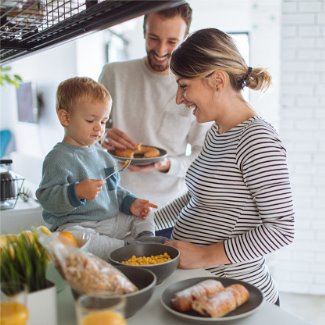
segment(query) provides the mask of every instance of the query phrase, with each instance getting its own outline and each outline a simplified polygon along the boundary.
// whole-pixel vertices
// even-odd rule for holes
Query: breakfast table
[[[163,292],[170,284],[187,279],[197,277],[211,276],[212,274],[203,269],[187,270],[183,270],[177,269],[174,273],[161,284],[156,286],[153,294],[147,304],[134,315],[127,319],[127,325],[142,325],[147,324],[164,325],[168,324],[172,325],[185,324],[189,323],[178,319],[163,308],[160,299]],[[214,324],[243,325],[272,325],[276,324],[287,325],[308,325],[309,323],[299,318],[268,302],[264,301],[260,307],[256,311],[256,312],[246,317],[230,321],[219,321],[213,322]],[[58,294],[57,306],[58,308],[58,325],[72,325],[76,324],[74,300],[72,296],[71,291],[68,285],[66,285]]]

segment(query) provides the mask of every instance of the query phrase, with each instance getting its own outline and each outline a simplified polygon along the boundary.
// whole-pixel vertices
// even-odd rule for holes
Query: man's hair
[[[63,81],[59,84],[56,95],[56,111],[63,109],[69,111],[81,100],[88,99],[96,100],[100,101],[111,100],[111,97],[108,91],[104,86],[90,78],[86,77],[74,77]]]
[[[176,7],[154,12],[152,12],[152,13],[159,14],[158,15],[168,19],[169,18],[173,18],[177,16],[179,16],[183,19],[186,24],[187,28],[186,29],[186,36],[189,32],[190,27],[192,20],[192,9],[188,3],[186,3]],[[144,34],[146,31],[146,25],[147,19],[148,17],[151,13],[149,13],[144,16],[143,27]]]

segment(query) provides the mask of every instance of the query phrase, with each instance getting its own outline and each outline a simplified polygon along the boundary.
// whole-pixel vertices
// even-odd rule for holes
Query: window
[[[228,34],[234,39],[235,43],[248,66],[250,66],[250,53],[249,38],[249,34],[246,32],[229,32]],[[243,94],[244,98],[248,101],[249,99],[249,91],[247,87],[246,86],[243,90]]]

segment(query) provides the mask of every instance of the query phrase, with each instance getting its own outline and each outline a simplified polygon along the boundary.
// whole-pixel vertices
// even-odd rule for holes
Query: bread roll
[[[244,303],[249,299],[249,293],[247,289],[243,285],[239,284],[235,284],[228,287],[211,297],[206,298],[197,300],[192,303],[192,309],[198,312],[199,314],[216,318],[221,317],[231,312]]]
[[[141,146],[142,149],[141,150],[145,158],[149,158],[158,157],[160,156],[160,151],[156,148],[144,146]]]
[[[233,284],[229,286],[224,290],[232,292],[236,300],[236,303],[237,307],[238,307],[245,303],[249,298],[249,292],[243,285],[239,284]]]
[[[115,151],[115,155],[120,157],[127,158],[133,158],[134,156],[134,150],[126,149],[116,149]]]
[[[171,304],[174,309],[179,311],[184,312],[191,310],[193,301],[205,297],[209,297],[224,289],[224,288],[221,282],[213,279],[209,279],[201,282],[197,284],[185,289],[178,292],[173,296],[171,300]]]
[[[211,297],[203,299],[197,300],[192,303],[192,308],[200,314],[205,316],[209,316],[215,318],[217,318],[225,315],[233,310],[237,307],[235,298],[233,293],[228,291],[224,290]]]
[[[145,146],[138,144],[136,149],[133,150],[129,149],[116,149],[115,151],[115,155],[120,157],[129,158],[134,158],[134,155],[143,155],[144,158],[148,158],[159,157],[160,155],[160,151],[156,148],[148,146]]]

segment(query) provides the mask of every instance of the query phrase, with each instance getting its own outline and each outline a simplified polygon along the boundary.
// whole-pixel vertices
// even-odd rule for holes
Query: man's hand
[[[112,128],[107,130],[104,136],[104,140],[102,142],[102,146],[106,149],[110,151],[114,150],[115,148],[122,149],[136,149],[137,144],[124,132],[121,130],[117,128]]]
[[[135,216],[141,218],[146,218],[150,210],[150,208],[158,208],[158,206],[154,204],[147,200],[139,199],[135,199],[137,200],[134,200],[130,207],[130,212]]]
[[[77,184],[75,187],[76,194],[79,199],[94,200],[97,196],[101,190],[105,182],[102,180],[90,179],[86,179]]]

